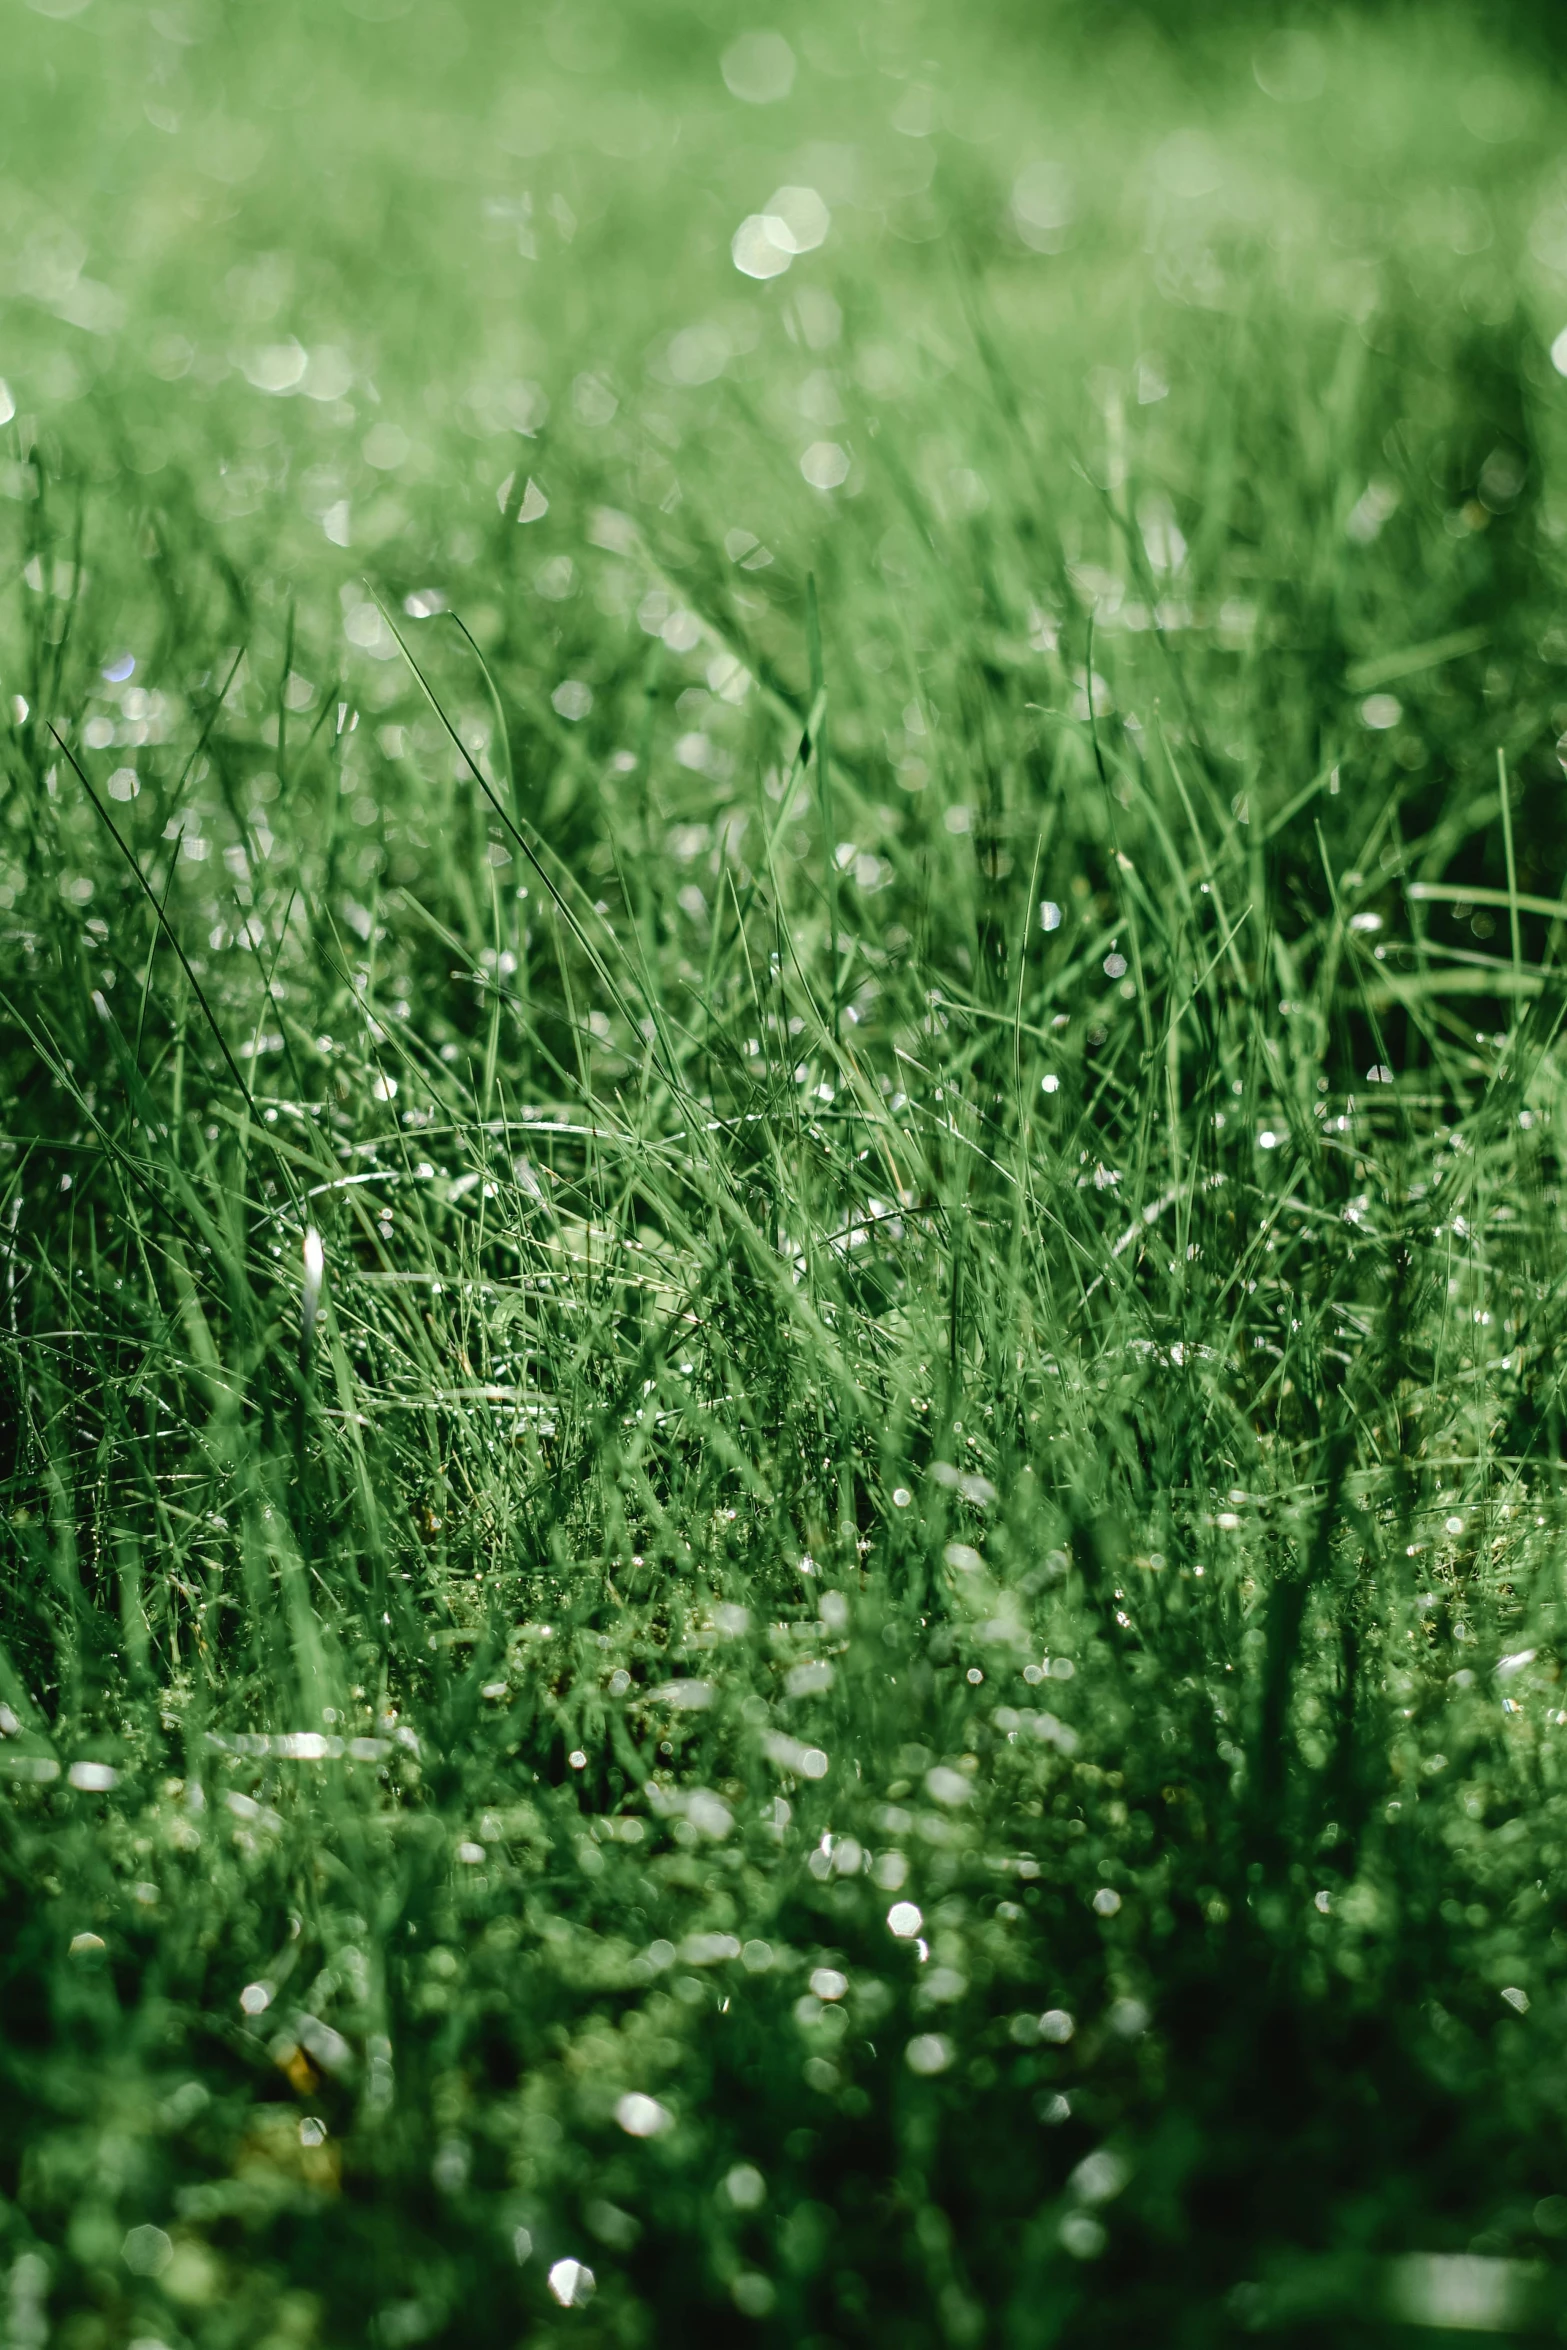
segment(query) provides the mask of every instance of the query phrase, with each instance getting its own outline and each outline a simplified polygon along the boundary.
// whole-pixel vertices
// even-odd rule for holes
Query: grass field
[[[536,2344],[1135,2350],[1567,2337],[1567,1692],[1562,1688],[1567,938],[1567,381],[1560,93],[1529,45],[1444,8],[1168,29],[1117,11],[798,2],[766,30],[721,4],[502,8],[496,0],[7,0],[0,114],[0,2332],[5,2350],[332,2350]]]

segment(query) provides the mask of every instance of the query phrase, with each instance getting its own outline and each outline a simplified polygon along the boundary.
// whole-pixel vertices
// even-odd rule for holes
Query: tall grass
[[[1563,2193],[1559,1745],[1562,949],[1558,205],[1542,93],[1455,17],[1423,46],[1354,19],[1293,46],[1181,53],[1134,29],[1087,59],[1005,19],[795,18],[792,93],[747,113],[718,70],[739,25],[559,16],[537,27],[438,12],[24,21],[11,93],[17,274],[6,317],[3,1149],[0,2216],[15,2346],[478,2341],[1383,2342],[1418,2326],[1549,2333],[1561,2307]],[[821,186],[833,230],[769,282],[736,275],[727,241],[775,187]]]

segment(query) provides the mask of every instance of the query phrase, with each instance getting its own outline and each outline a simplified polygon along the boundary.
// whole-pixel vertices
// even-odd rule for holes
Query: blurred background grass
[[[9,2345],[602,2341],[1343,2343],[1560,2333],[1567,2024],[1561,1989],[1559,995],[1567,210],[1549,12],[803,8],[780,15],[386,1],[138,8],[8,4],[0,124],[5,1314],[0,2203]]]
[[[1560,521],[1548,496],[1561,410],[1552,366],[1567,244],[1549,78],[1463,14],[1338,16],[1312,30],[1207,12],[1196,28],[1102,14],[889,10],[792,22],[790,69],[760,104],[733,97],[719,67],[742,22],[654,12],[468,13],[422,5],[399,12],[80,12],[61,22],[16,9],[5,108],[6,371],[23,429],[165,542],[169,565],[205,560],[236,639],[293,601],[318,670],[338,642],[326,591],[382,564],[389,587],[462,589],[469,622],[553,683],[572,641],[570,597],[534,599],[519,631],[493,569],[499,485],[535,474],[551,508],[504,566],[525,587],[582,541],[593,502],[661,514],[669,547],[748,528],[788,564],[750,624],[776,663],[800,640],[799,577],[813,564],[867,622],[890,602],[880,548],[907,520],[910,488],[955,535],[951,563],[1003,626],[1026,614],[1031,532],[1104,573],[1106,495],[1129,517],[1167,507],[1181,534],[1185,583],[1227,610],[1236,641],[1292,648],[1300,692],[1286,692],[1225,657],[1213,683],[1235,701],[1221,728],[1255,770],[1289,729],[1292,753],[1325,764],[1356,731],[1343,683],[1357,662],[1483,627],[1492,662],[1460,661],[1414,690],[1474,698],[1506,670],[1509,740],[1534,790],[1555,777],[1550,613]],[[769,283],[738,274],[729,250],[738,225],[789,184],[816,189],[832,214],[827,240]],[[130,604],[154,585],[134,532],[96,529],[95,591],[130,642]],[[895,594],[914,633],[939,644],[950,631],[953,576],[914,569]],[[798,460],[823,443],[853,460],[829,521]],[[1433,781],[1445,791],[1455,712],[1444,709]],[[980,573],[1011,565],[1005,616]],[[836,691],[866,696],[864,665],[847,662]]]

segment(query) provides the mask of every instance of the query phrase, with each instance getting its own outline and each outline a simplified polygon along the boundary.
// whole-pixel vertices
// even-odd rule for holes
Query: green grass
[[[753,106],[725,11],[174,4],[143,17],[100,1],[73,17],[11,8],[0,107],[0,1068],[0,2255],[7,2350],[745,2342],[794,2346],[1395,2344],[1454,2329],[1560,2339],[1567,2294],[1562,1196],[1567,528],[1567,232],[1551,84],[1461,15],[1338,18],[1305,37],[950,9],[791,9],[792,89]],[[827,236],[769,280],[738,273],[729,240],[784,187],[825,200]]]

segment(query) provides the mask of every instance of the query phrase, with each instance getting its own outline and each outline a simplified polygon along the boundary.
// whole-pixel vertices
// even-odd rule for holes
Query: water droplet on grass
[[[820,441],[810,445],[800,459],[800,473],[812,487],[824,492],[839,488],[847,478],[850,468],[850,460],[842,445],[832,442]]]
[[[164,2231],[152,2225],[143,2225],[131,2229],[124,2239],[121,2249],[122,2261],[134,2276],[156,2277],[169,2267],[174,2251],[172,2240]]]
[[[556,2260],[548,2272],[549,2290],[562,2307],[584,2307],[596,2290],[596,2280],[592,2268],[573,2258]]]
[[[1071,176],[1063,164],[1042,159],[1025,166],[1013,183],[1010,208],[1012,223],[1020,240],[1034,251],[1051,254],[1061,251],[1075,210]]]
[[[305,376],[308,364],[308,354],[296,339],[291,338],[286,342],[265,346],[249,354],[241,364],[246,380],[256,389],[274,396],[285,395],[299,388]]]
[[[921,2076],[930,2077],[946,2071],[952,2064],[956,2052],[952,2041],[943,2034],[919,2034],[906,2045],[905,2060],[910,2070]]]
[[[746,216],[736,231],[731,243],[731,254],[734,266],[743,274],[760,282],[785,274],[794,259],[793,251],[774,237],[771,224],[762,214]]]
[[[674,2116],[658,2100],[642,2092],[630,2092],[620,2098],[615,2109],[615,2118],[622,2130],[632,2138],[647,2139],[662,2134],[672,2126]]]
[[[789,97],[796,74],[795,56],[788,42],[776,31],[758,29],[742,34],[724,50],[719,67],[726,87],[735,98],[750,105],[776,104]]]

